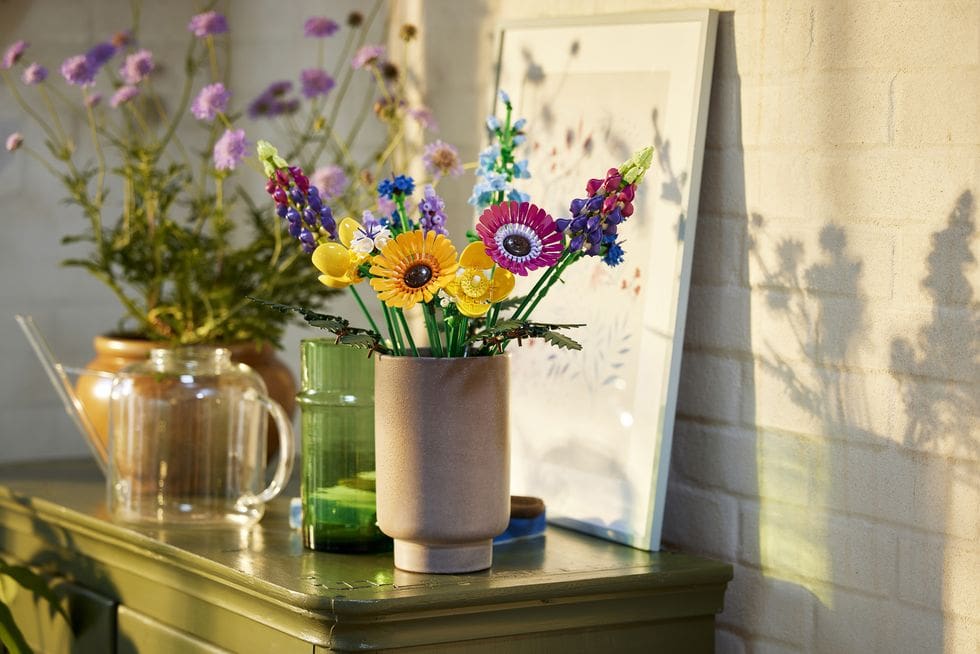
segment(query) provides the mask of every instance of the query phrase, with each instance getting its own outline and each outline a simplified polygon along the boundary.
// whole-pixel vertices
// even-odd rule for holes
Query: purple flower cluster
[[[90,86],[94,84],[94,79],[95,75],[98,71],[97,67],[93,66],[85,55],[76,55],[66,59],[61,66],[61,74],[69,84],[82,87]]]
[[[112,96],[109,103],[113,108],[117,108],[122,105],[127,103],[139,95],[140,92],[138,87],[130,85],[126,85],[119,88]]]
[[[143,49],[127,56],[119,71],[120,76],[126,84],[133,85],[137,84],[142,81],[154,70],[155,66],[152,53],[147,50]]]
[[[230,93],[221,82],[204,86],[192,103],[190,111],[197,119],[207,121],[213,121],[217,114],[224,112],[227,107],[230,96]]]
[[[386,53],[385,47],[380,45],[367,45],[362,47],[357,51],[352,59],[351,65],[355,69],[361,69],[369,65],[375,64],[384,61]]]
[[[316,169],[311,177],[312,183],[318,190],[322,198],[326,200],[332,200],[341,196],[347,188],[349,181],[342,168],[336,165],[330,165]]]
[[[581,251],[590,256],[602,256],[607,265],[614,266],[622,261],[623,251],[618,236],[618,227],[634,212],[633,201],[636,190],[636,184],[626,184],[618,168],[610,168],[607,172],[605,179],[591,179],[586,186],[587,197],[573,200],[570,205],[571,218],[555,220],[557,229],[571,237],[568,247],[569,251]]]
[[[445,204],[441,197],[437,195],[432,185],[427,185],[424,189],[424,197],[419,203],[419,207],[421,214],[419,222],[422,229],[425,232],[431,231],[448,236],[448,231],[445,226],[447,218],[445,211]]]
[[[216,170],[234,170],[241,161],[247,156],[249,145],[243,129],[227,129],[214,145],[213,158]]]
[[[458,151],[454,146],[440,140],[437,140],[425,146],[422,159],[426,170],[437,179],[443,176],[449,176],[458,177],[464,173]]]
[[[101,42],[92,47],[84,55],[76,55],[68,58],[61,64],[61,74],[69,84],[82,87],[87,87],[94,84],[94,79],[103,66],[113,58],[122,46],[115,45],[115,36],[113,42]],[[142,55],[130,63],[129,58],[120,72],[127,84],[136,84],[145,74],[139,74],[139,70],[146,70],[147,74],[153,67],[152,56],[149,52],[144,50]],[[138,75],[139,79],[132,81],[128,78],[133,75]],[[127,71],[127,66],[133,67],[131,71]],[[27,83],[26,72],[24,82]]]
[[[217,12],[212,10],[193,16],[187,26],[188,30],[194,34],[197,38],[202,38],[228,32],[228,25],[225,16]]]
[[[107,42],[102,42],[97,44],[88,50],[85,55],[89,61],[90,65],[97,69],[103,66],[114,57],[117,52],[117,47],[111,43]]]
[[[292,91],[293,85],[288,79],[271,83],[257,98],[249,104],[247,111],[250,118],[267,117],[274,117],[282,115],[295,113],[299,109],[300,103],[299,99],[286,97]]]
[[[334,21],[325,17],[311,17],[306,20],[304,24],[304,34],[307,37],[320,38],[331,36],[338,31],[339,25]]]
[[[334,79],[323,69],[303,69],[300,74],[300,80],[302,87],[302,93],[307,98],[313,98],[319,96],[326,96],[335,85]]]
[[[337,225],[330,208],[323,204],[320,194],[316,186],[311,185],[310,181],[299,167],[292,166],[287,169],[278,169],[267,181],[266,190],[276,203],[276,213],[288,223],[288,233],[299,240],[304,251],[310,255],[316,247],[316,233],[322,229],[335,241],[337,237]]]
[[[27,85],[34,85],[42,82],[48,77],[48,70],[43,66],[35,62],[27,66],[24,70],[22,76],[22,81]]]
[[[20,39],[8,47],[0,61],[0,69],[8,70],[14,66],[21,58],[29,45],[29,43]]]

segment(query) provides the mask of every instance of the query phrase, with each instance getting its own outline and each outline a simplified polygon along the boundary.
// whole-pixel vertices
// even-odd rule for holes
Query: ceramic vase
[[[377,356],[375,367],[375,420],[378,517],[379,528],[394,539],[394,564],[399,569],[424,573],[462,573],[486,569],[492,565],[492,539],[506,529],[509,519],[509,445],[508,434],[509,356],[461,358],[429,358]]]

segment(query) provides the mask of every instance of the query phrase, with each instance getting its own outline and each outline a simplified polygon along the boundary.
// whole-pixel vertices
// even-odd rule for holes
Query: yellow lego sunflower
[[[441,289],[447,286],[454,278],[459,265],[456,259],[457,253],[450,240],[446,237],[433,231],[417,230],[400,234],[386,244],[372,260],[370,284],[378,294],[379,299],[390,307],[410,308],[419,302],[428,302]]]

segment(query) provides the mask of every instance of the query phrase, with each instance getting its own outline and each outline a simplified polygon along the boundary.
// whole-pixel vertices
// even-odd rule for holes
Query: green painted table
[[[112,523],[107,516],[103,481],[94,465],[80,460],[0,466],[0,555],[44,569],[72,615],[71,629],[23,592],[8,598],[20,626],[39,651],[116,652],[324,652],[328,651],[483,652],[713,652],[714,621],[733,571],[729,565],[678,553],[647,553],[551,526],[545,537],[496,546],[492,571],[458,576],[419,575],[393,569],[390,554],[342,555],[304,551],[299,534],[287,528],[285,498],[272,502],[261,524],[249,532],[204,530],[184,531],[137,529]]]

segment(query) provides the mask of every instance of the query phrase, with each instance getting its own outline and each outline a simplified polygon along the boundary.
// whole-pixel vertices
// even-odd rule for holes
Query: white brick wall
[[[980,652],[980,243],[977,211],[980,173],[980,2],[958,1],[637,0],[455,3],[448,0],[427,0],[423,34],[430,34],[426,62],[443,62],[426,77],[427,96],[441,113],[454,112],[442,136],[474,150],[473,135],[489,103],[496,20],[710,6],[722,9],[718,42],[665,532],[670,545],[732,561],[736,572],[718,623],[717,650],[731,653]],[[449,67],[446,62],[478,46],[477,66]]]

